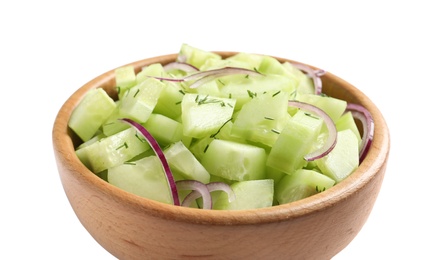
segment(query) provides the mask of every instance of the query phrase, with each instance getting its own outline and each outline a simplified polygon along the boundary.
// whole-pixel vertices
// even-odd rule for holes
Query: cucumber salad
[[[154,63],[144,67],[137,73],[132,65],[116,68],[114,72],[118,97],[114,99],[102,88],[91,89],[73,111],[68,126],[83,142],[76,147],[76,155],[88,169],[109,183],[131,193],[164,203],[201,209],[234,210],[262,208],[296,201],[326,190],[340,182],[354,172],[366,155],[373,138],[373,121],[369,112],[364,107],[322,94],[322,76],[327,72],[294,62],[282,62],[271,56],[246,53],[239,53],[225,58],[216,53],[203,50],[186,44],[182,44],[176,60],[167,64]],[[362,126],[360,131],[357,125],[358,120]]]

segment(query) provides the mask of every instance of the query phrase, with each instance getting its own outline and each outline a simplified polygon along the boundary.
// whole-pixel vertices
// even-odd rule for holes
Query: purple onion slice
[[[164,154],[158,143],[152,135],[147,131],[145,127],[133,120],[126,118],[119,119],[120,120],[131,125],[136,128],[147,141],[152,148],[155,153],[160,160],[164,171],[165,172],[167,181],[170,188],[173,201],[174,205],[180,206],[180,203],[176,184],[171,170]]]

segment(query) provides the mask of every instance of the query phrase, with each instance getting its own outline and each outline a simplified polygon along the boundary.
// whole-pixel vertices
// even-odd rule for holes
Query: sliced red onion
[[[223,182],[212,182],[207,184],[206,185],[209,193],[220,190],[226,192],[228,195],[229,202],[230,202],[234,201],[236,197],[233,191],[229,185]],[[195,190],[192,191],[192,192],[187,195],[183,201],[182,206],[188,206],[195,200],[201,197],[201,193]]]
[[[311,112],[317,115],[323,119],[327,127],[328,131],[328,138],[322,147],[315,151],[311,153],[304,156],[305,161],[313,161],[317,159],[321,158],[325,156],[332,151],[336,144],[337,140],[337,130],[335,125],[333,121],[328,114],[321,109],[313,105],[307,103],[296,101],[288,101],[288,105],[294,107]]]
[[[201,182],[194,180],[181,180],[176,182],[177,188],[180,190],[191,190],[194,192],[198,193],[200,195],[197,197],[202,197],[203,199],[203,209],[211,209],[212,207],[212,201],[211,197],[210,192],[205,184]],[[186,197],[183,201],[181,205],[186,207],[190,206],[190,205],[193,200]]]
[[[165,71],[174,70],[172,69],[180,70],[186,72],[195,72],[200,70],[196,67],[190,64],[183,62],[172,62],[170,63],[163,66],[163,67]]]
[[[363,130],[363,134],[361,142],[362,142],[361,145],[359,153],[360,159],[360,163],[363,161],[367,154],[372,142],[374,133],[374,122],[370,112],[364,107],[358,104],[348,103],[347,106],[346,110],[351,112],[354,118],[359,120],[362,124]]]
[[[233,67],[225,67],[223,68],[197,72],[181,78],[172,78],[162,77],[148,76],[159,80],[171,81],[176,82],[184,82],[194,80],[200,80],[205,77],[212,76],[216,77],[215,78],[223,76],[238,74],[251,75],[262,75],[262,74],[254,70],[247,69],[243,68]],[[197,84],[193,83],[194,87],[198,87],[199,86],[198,82]],[[208,78],[206,81],[212,80],[212,78]],[[201,82],[204,83],[206,82]]]
[[[174,205],[180,206],[180,203],[178,195],[177,187],[171,170],[164,154],[158,143],[151,134],[147,131],[145,127],[133,120],[126,118],[119,119],[124,122],[129,124],[137,129],[147,141],[150,145],[161,162],[162,166],[167,178],[168,184],[170,188],[173,200]]]
[[[308,66],[303,64],[297,63],[292,63],[295,67],[306,73],[313,81],[315,90],[315,94],[318,95],[322,93],[322,82],[320,78],[322,76],[326,73],[326,71],[321,69],[319,70],[315,70]]]

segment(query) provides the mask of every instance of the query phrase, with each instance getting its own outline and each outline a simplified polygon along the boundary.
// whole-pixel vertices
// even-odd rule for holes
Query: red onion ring
[[[351,112],[354,118],[357,119],[362,123],[363,131],[362,141],[359,153],[360,157],[360,163],[363,161],[367,154],[372,142],[374,133],[374,122],[370,112],[364,107],[358,104],[348,103],[347,106],[346,110]]]
[[[124,122],[129,124],[137,129],[147,141],[150,145],[161,162],[164,172],[165,172],[167,181],[170,188],[173,201],[174,205],[180,206],[180,203],[176,184],[171,170],[164,154],[158,143],[154,138],[142,125],[138,123],[133,120],[126,118],[119,119]]]
[[[180,70],[186,72],[195,72],[200,70],[196,67],[190,64],[183,62],[172,62],[163,66],[163,67],[165,71],[174,70],[172,69]]]
[[[317,150],[304,156],[305,161],[313,161],[317,159],[321,158],[325,156],[332,151],[336,144],[337,140],[337,131],[335,125],[333,121],[326,112],[319,108],[313,105],[307,103],[296,101],[288,101],[288,105],[294,107],[311,112],[317,115],[323,119],[327,127],[328,131],[328,138],[323,146]]]
[[[229,185],[223,182],[212,182],[205,185],[207,188],[209,193],[219,190],[223,191],[227,193],[229,198],[229,202],[231,202],[235,200],[235,195],[233,191]],[[201,197],[201,193],[199,191],[193,190],[192,192],[187,195],[183,201],[182,206],[188,206],[195,200]]]
[[[318,95],[322,93],[322,82],[320,78],[320,76],[323,76],[326,72],[326,71],[321,69],[319,70],[315,70],[308,66],[303,64],[297,63],[292,63],[295,67],[306,73],[313,81],[315,90],[315,94]]]
[[[201,182],[194,180],[181,180],[176,182],[177,188],[180,190],[192,190],[192,191],[183,201],[181,205],[182,206],[184,206],[189,207],[193,199],[187,197],[194,192],[200,195],[197,197],[202,197],[203,199],[203,209],[212,209],[212,199],[210,193],[210,192],[205,184]]]
[[[200,80],[203,78],[210,76],[214,76],[215,78],[223,76],[238,74],[253,75],[264,75],[256,71],[244,68],[232,67],[225,67],[223,68],[215,69],[204,71],[200,71],[181,78],[155,77],[157,76],[147,76],[154,78],[158,80],[161,80],[177,82],[184,82],[194,80]],[[197,87],[201,84],[197,83],[197,84],[193,83],[194,87]],[[201,82],[204,83],[214,78],[208,78],[205,82]]]

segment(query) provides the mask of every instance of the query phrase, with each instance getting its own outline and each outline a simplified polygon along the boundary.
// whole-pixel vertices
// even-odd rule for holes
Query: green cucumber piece
[[[112,113],[116,107],[115,101],[101,88],[89,90],[77,106],[73,111],[69,120],[68,125],[83,141],[87,141],[93,137],[102,125]]]
[[[184,92],[180,86],[180,84],[172,82],[166,81],[164,83],[164,87],[161,92],[158,100],[153,112],[164,115],[175,120],[180,117],[182,112],[181,109],[181,104],[184,94]]]
[[[154,77],[168,77],[168,74],[164,69],[161,63],[155,63],[144,67],[142,69],[138,74],[137,72],[136,79],[137,83],[143,82],[151,76]]]
[[[115,83],[117,88],[118,94],[118,98],[121,99],[126,91],[130,88],[136,85],[136,76],[134,68],[134,66],[130,65],[121,67],[115,69]]]
[[[160,81],[153,78],[148,78],[137,85],[129,89],[125,94],[120,102],[119,108],[119,112],[122,117],[126,117],[136,121],[136,122],[141,123],[146,122],[148,118],[153,111],[156,105],[159,98],[161,92],[164,87],[164,83],[160,82]]]
[[[129,126],[118,119],[122,118],[122,117],[119,112],[119,106],[120,100],[116,101],[117,106],[116,108],[109,117],[106,121],[101,127],[103,133],[107,136],[109,136],[117,133],[128,128],[129,128]]]
[[[296,87],[293,83],[291,79],[285,76],[279,75],[272,75],[263,75],[253,76],[247,77],[243,75],[239,75],[231,76],[231,81],[224,78],[219,79],[218,82],[221,84],[220,89],[220,97],[228,97],[237,100],[235,110],[239,110],[248,102],[254,97],[266,93],[272,95],[281,91],[291,93],[295,91]],[[238,78],[234,77],[238,76]]]
[[[184,135],[196,138],[202,138],[212,134],[219,130],[221,126],[231,119],[236,101],[232,99],[215,97],[206,95],[198,94],[186,93],[183,98],[182,103],[182,117],[183,131]]]
[[[257,72],[265,56],[263,55],[256,54],[250,53],[241,52],[229,57],[226,59],[227,61],[236,62],[236,64],[242,65],[243,67],[248,69],[257,70]]]
[[[311,116],[300,109],[292,118],[281,132],[278,137],[271,150],[267,160],[267,166],[271,167],[289,174],[291,174],[297,170],[307,165],[306,161],[304,158],[312,149],[322,128],[323,122],[321,118]]]
[[[182,44],[178,55],[186,58],[186,62],[198,68],[199,69],[201,69],[201,67],[207,60],[212,59],[222,59],[221,56],[215,53],[207,51],[191,46],[187,44]]]
[[[182,124],[168,117],[158,114],[151,114],[146,122],[142,124],[157,141],[161,146],[166,146],[175,142],[182,140],[183,134],[183,129]]]
[[[164,153],[169,164],[171,169],[175,170],[182,175],[184,179],[191,180],[195,180],[199,181],[203,183],[209,183],[210,179],[210,175],[201,163],[197,159],[181,141],[180,141],[171,145],[171,146],[164,150]]]
[[[109,183],[123,190],[134,194],[143,197],[169,204],[173,204],[171,192],[164,172],[160,160],[155,156],[151,156],[126,164],[122,164],[118,166],[108,169],[107,178]]]
[[[359,145],[358,140],[355,135],[351,130],[347,129],[348,130],[339,131],[337,134],[337,142],[334,148],[330,153],[323,157],[315,161],[319,169],[321,169],[322,173],[328,176],[336,181],[337,183],[340,182],[348,176],[358,167],[359,163]]]
[[[275,194],[276,199],[279,204],[283,204],[295,201],[311,196],[315,194],[323,191],[330,188],[335,184],[334,180],[320,173],[313,170],[300,169],[289,175],[284,176],[277,185],[276,189]]]
[[[286,62],[282,63],[282,65],[289,73],[293,78],[297,84],[296,83],[297,87],[296,88],[298,93],[303,94],[314,94],[315,92],[313,80],[308,76],[292,64],[290,62],[286,61]]]
[[[289,117],[287,111],[289,94],[285,92],[278,92],[275,94],[259,94],[243,106],[233,124],[231,134],[236,137],[264,144],[268,146],[272,146],[280,135],[276,134],[283,129]]]
[[[311,94],[302,94],[298,96],[299,101],[307,103],[315,106],[321,109],[330,116],[333,121],[335,122],[342,116],[345,111],[347,106],[347,102],[343,100],[327,96]]]
[[[231,187],[235,195],[235,199],[230,202],[227,193],[221,192],[215,201],[213,205],[213,209],[220,210],[236,210],[253,209],[260,208],[269,207],[273,205],[274,186],[274,181],[270,179],[263,179],[261,180],[255,180],[243,181],[237,182],[232,184]]]
[[[210,174],[222,177],[226,179],[239,181],[248,180],[263,179],[265,176],[265,170],[266,154],[264,149],[252,145],[244,144],[218,139],[214,139],[209,145],[205,153],[202,158],[201,162]]]
[[[362,138],[352,114],[349,110],[348,112],[344,113],[337,121],[336,123],[336,127],[337,131],[340,131],[348,129],[352,131],[354,133],[358,140],[359,145],[361,145],[361,140]]]
[[[97,173],[106,169],[117,166],[150,149],[149,144],[133,128],[129,128],[118,133],[99,140],[80,149],[76,150],[76,154],[85,166],[95,173]]]

